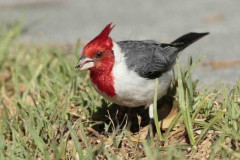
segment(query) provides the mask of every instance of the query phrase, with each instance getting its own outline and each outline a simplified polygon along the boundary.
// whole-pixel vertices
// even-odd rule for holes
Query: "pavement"
[[[136,40],[154,39],[160,42],[169,42],[186,33],[191,32],[210,32],[209,36],[205,37],[183,51],[180,59],[183,65],[187,62],[187,58],[191,55],[194,59],[206,57],[202,60],[202,64],[197,67],[193,75],[194,79],[199,79],[201,86],[208,86],[223,82],[231,86],[240,78],[240,33],[240,0],[234,0],[229,1],[223,0],[199,1],[187,0],[183,1],[179,0],[172,1],[156,0],[141,1],[139,0],[123,0],[119,1],[115,0],[110,1],[106,0],[91,1],[87,0],[70,0],[66,1],[62,0],[0,0],[0,22],[11,22],[19,18],[24,20],[24,25],[30,29],[19,40],[40,43],[46,42],[55,43],[74,43],[79,39],[86,43],[99,33],[104,26],[112,21],[116,26],[111,34],[114,40],[118,41],[127,39]]]

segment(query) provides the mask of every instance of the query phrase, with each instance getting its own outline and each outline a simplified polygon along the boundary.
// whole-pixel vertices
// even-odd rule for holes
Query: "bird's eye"
[[[105,52],[101,51],[99,52],[97,52],[95,56],[96,58],[100,58],[103,54]]]

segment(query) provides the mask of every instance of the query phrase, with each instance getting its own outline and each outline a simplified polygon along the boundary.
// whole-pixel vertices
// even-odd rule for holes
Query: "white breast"
[[[145,106],[147,106],[153,102],[154,93],[155,89],[155,79],[153,79],[153,80],[140,77],[136,72],[128,70],[125,61],[124,55],[119,47],[118,44],[114,43],[113,52],[114,50],[115,59],[115,63],[113,67],[113,71],[112,71],[114,78],[114,86],[117,96],[113,97],[104,97],[117,104],[130,107]],[[166,94],[168,88],[171,81],[171,77],[170,73],[165,73],[159,78],[158,97],[159,98],[160,98]]]

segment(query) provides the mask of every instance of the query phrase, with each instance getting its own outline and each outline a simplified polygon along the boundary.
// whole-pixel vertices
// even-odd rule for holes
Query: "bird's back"
[[[134,71],[138,73],[141,77],[150,79],[154,79],[159,77],[165,72],[166,72],[171,69],[172,64],[174,64],[178,50],[176,47],[169,46],[152,41],[120,41],[122,42],[118,42],[118,44],[121,48],[123,52],[125,55],[126,63],[129,69]]]
[[[179,52],[181,51],[191,44],[208,34],[209,33],[188,33],[178,38],[171,43],[170,44],[160,43],[151,40],[141,41],[121,41],[117,43],[119,45],[123,52],[126,59],[126,63],[129,69],[134,71],[138,73],[138,75],[144,78],[153,79],[160,77],[162,74],[172,69],[173,65],[174,65]]]

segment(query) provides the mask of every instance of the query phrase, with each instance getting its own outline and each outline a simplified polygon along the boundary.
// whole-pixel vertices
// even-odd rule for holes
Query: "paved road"
[[[185,33],[192,31],[204,32],[208,30],[211,34],[185,50],[181,57],[182,63],[185,63],[188,55],[193,55],[194,58],[205,56],[204,62],[208,62],[212,63],[229,61],[240,60],[240,0],[234,0],[229,1],[223,0],[200,1],[187,0],[183,1],[177,0],[173,1],[153,0],[144,1],[134,0],[111,1],[107,0],[96,1],[82,0],[70,0],[66,1],[60,0],[22,0],[20,3],[19,0],[0,0],[0,21],[9,21],[19,18],[25,18],[24,25],[34,24],[26,34],[21,37],[21,40],[30,41],[34,41],[39,43],[48,41],[56,43],[61,42],[74,42],[79,38],[86,42],[95,36],[104,26],[110,22],[117,24],[111,36],[116,40],[135,39],[139,40],[144,39],[154,39],[161,42],[169,42]],[[212,84],[218,81],[223,81],[231,85],[240,77],[240,64],[236,62],[236,65],[226,65],[226,67],[217,67],[213,68],[209,65],[203,66],[199,66],[194,74],[194,78],[200,78],[201,84]]]

